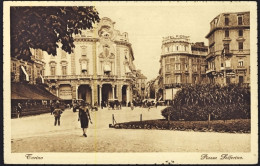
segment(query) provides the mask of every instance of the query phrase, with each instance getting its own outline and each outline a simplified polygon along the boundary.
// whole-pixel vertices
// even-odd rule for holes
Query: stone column
[[[59,97],[59,85],[56,85],[55,89],[56,87],[56,96]]]
[[[130,92],[129,87],[129,85],[127,85],[126,94],[126,101],[127,103],[126,104],[127,106],[130,100],[128,99],[130,99],[130,95],[129,90]]]
[[[76,100],[78,100],[78,85],[76,83]]]
[[[95,91],[94,93],[95,89],[94,91],[95,87],[95,84],[91,84],[91,104],[94,105],[95,101]]]
[[[119,101],[122,101],[122,85],[121,84],[117,84],[117,92],[116,90],[117,96]]]
[[[102,95],[102,84],[100,84],[99,87],[99,104],[101,107]]]
[[[96,41],[93,41],[92,44],[92,49],[93,65],[93,79],[94,79],[91,86],[92,88],[91,87],[92,91],[92,104],[94,104],[94,103],[99,101],[97,101],[98,99],[98,94],[97,89],[98,91],[97,87],[98,89],[97,85],[98,87],[97,78],[97,63],[96,48]],[[94,34],[96,33],[94,29]]]
[[[116,98],[115,97],[115,85],[112,85],[112,99]]]

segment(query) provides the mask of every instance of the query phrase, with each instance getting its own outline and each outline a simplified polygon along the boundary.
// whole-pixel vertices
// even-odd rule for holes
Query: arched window
[[[50,74],[51,76],[55,76],[56,74],[56,62],[50,62]]]
[[[67,75],[67,66],[68,62],[64,61],[62,61],[61,64],[62,74],[63,76]]]

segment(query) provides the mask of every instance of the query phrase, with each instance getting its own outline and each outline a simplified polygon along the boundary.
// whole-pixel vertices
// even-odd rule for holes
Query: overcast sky
[[[204,38],[209,31],[210,21],[220,13],[227,12],[250,11],[250,7],[248,6],[248,2],[244,3],[238,2],[225,2],[211,3],[207,2],[195,3],[187,2],[189,3],[178,3],[174,2],[170,3],[156,3],[150,2],[148,3],[122,3],[110,5],[105,5],[97,4],[95,5],[101,17],[109,17],[116,23],[114,27],[122,33],[127,32],[129,37],[129,41],[132,45],[135,59],[134,63],[135,63],[137,69],[141,69],[143,74],[150,80],[157,77],[159,70],[159,61],[161,53],[161,49],[162,37],[170,35],[185,35],[190,36],[192,42],[203,42],[208,46],[208,41]]]

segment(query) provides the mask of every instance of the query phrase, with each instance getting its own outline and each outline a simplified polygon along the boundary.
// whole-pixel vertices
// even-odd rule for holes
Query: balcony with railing
[[[226,67],[220,67],[220,69],[221,71],[226,70],[232,70],[232,67],[230,66]]]
[[[206,57],[206,59],[209,59],[215,57],[215,52],[210,52]]]
[[[56,75],[54,76],[44,76],[44,79],[50,79],[63,80],[78,79],[91,79],[94,77],[91,75]]]
[[[246,70],[246,66],[237,66],[237,70]]]
[[[174,73],[177,74],[181,74],[183,72],[180,70],[174,70]]]
[[[211,68],[213,69],[208,69],[206,70],[206,74],[208,74],[216,71],[216,68]]]

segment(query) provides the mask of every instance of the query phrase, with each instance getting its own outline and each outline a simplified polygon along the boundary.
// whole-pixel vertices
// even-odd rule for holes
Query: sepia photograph
[[[74,1],[4,1],[3,16],[3,77],[4,164],[11,164],[210,164],[258,164],[258,87],[257,78],[258,74],[257,59],[257,3],[244,1],[206,2],[201,1],[179,2],[140,2],[108,2],[96,1],[92,2]]]

